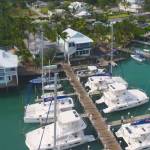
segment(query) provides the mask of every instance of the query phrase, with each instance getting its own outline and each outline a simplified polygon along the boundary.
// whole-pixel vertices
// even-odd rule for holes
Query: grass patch
[[[17,16],[21,17],[28,16],[29,17],[37,15],[32,11],[26,8],[25,9],[19,8],[12,8],[14,9],[10,10],[10,15],[15,17],[19,17]]]
[[[111,14],[108,15],[108,19],[113,19],[120,18],[124,18],[129,17],[129,14],[127,13],[121,13],[117,14],[113,14],[109,15]]]

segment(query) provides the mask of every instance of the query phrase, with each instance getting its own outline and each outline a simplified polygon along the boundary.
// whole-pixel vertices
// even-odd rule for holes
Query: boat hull
[[[123,107],[119,107],[113,108],[115,107],[110,108],[112,107],[104,109],[103,110],[104,113],[109,113],[119,111],[128,109],[132,108],[137,107],[144,104],[148,102],[148,99],[144,100],[146,101],[140,101],[140,103],[133,103],[132,105],[124,106],[125,107],[121,106]]]

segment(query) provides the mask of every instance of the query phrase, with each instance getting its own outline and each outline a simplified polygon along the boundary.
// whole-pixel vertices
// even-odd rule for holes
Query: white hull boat
[[[25,108],[24,121],[26,123],[50,123],[54,121],[54,100],[50,101],[44,102],[42,102],[29,105],[28,104]],[[60,113],[64,111],[70,110],[74,107],[74,103],[72,98],[71,97],[67,97],[67,98],[58,99],[58,111],[60,111]]]
[[[141,62],[145,61],[145,58],[144,58],[139,55],[131,55],[132,58],[137,61]]]
[[[77,71],[77,76],[80,77],[85,77],[97,75],[105,75],[106,74],[105,69],[100,69],[95,66],[88,66],[88,68],[84,70]],[[107,73],[107,75],[108,75],[108,74]]]
[[[62,113],[58,115],[58,120],[56,123],[56,147],[62,150],[69,149],[88,142],[94,141],[95,139],[93,135],[85,135],[83,131],[86,127],[86,125],[85,123],[75,110],[69,110],[71,111],[62,112]],[[26,140],[25,142],[27,146],[30,150],[45,150],[50,149],[50,150],[54,149],[54,123],[51,124],[44,127],[39,128],[30,132],[26,134]],[[43,130],[44,130],[44,134],[43,135]],[[42,140],[41,138],[42,136]]]
[[[142,119],[138,121],[132,122],[134,123],[123,124],[117,132],[115,133],[117,137],[123,139],[127,145],[127,147],[125,147],[125,150],[150,150],[150,118],[146,118],[148,119]]]
[[[94,77],[89,77],[87,82],[85,84],[85,88],[87,88],[90,90],[87,92],[91,93],[96,91],[107,90],[109,84],[116,83],[120,83],[124,84],[127,88],[128,86],[128,84],[123,78],[119,77],[101,76],[92,76]]]
[[[107,105],[107,108],[102,110],[105,113],[109,113],[111,112],[123,110],[139,106],[148,102],[149,100],[148,96],[142,91],[137,89],[133,89],[127,90],[125,87],[125,86],[118,84],[111,84],[109,87],[108,91],[104,92],[102,97],[101,99],[96,101],[97,104],[104,103]]]
[[[45,90],[50,91],[51,89],[51,91],[55,89],[55,84],[49,84],[47,85],[46,85],[42,88]],[[61,84],[57,84],[56,88],[57,86],[57,90],[63,87],[62,86]]]
[[[144,52],[150,52],[150,50],[148,49],[143,49]]]

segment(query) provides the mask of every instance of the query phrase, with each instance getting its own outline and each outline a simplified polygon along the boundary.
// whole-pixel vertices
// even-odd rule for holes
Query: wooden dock
[[[112,126],[120,126],[122,124],[131,123],[135,121],[137,121],[141,119],[143,119],[150,118],[150,114],[144,114],[146,115],[135,116],[133,119],[133,117],[126,119],[122,120],[118,120],[110,122],[109,125]]]
[[[104,149],[115,150],[121,150],[121,148],[111,131],[110,132],[109,128],[101,114],[98,110],[97,108],[80,83],[73,71],[70,65],[66,64],[61,64],[63,68],[66,73],[66,74],[69,79],[71,84],[79,97],[80,102],[84,108],[86,115],[87,113],[92,124],[95,128],[97,132],[98,136],[98,137],[102,142],[104,146]]]
[[[126,48],[122,49],[124,48],[121,49],[117,49],[117,50],[131,54],[134,54],[135,52],[129,49],[124,49]],[[150,59],[150,53],[142,51],[141,52],[141,53],[145,58]]]

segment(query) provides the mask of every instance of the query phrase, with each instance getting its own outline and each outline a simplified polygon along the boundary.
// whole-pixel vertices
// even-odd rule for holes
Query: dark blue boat
[[[148,124],[150,123],[150,118],[145,118],[147,119],[143,119],[136,121],[135,120],[132,124],[131,122],[131,125],[135,125]]]

